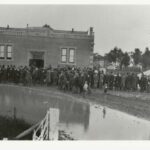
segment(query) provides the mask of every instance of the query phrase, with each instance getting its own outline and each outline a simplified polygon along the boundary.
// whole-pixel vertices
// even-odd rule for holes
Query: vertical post
[[[14,105],[13,112],[13,119],[16,120],[16,107]]]
[[[47,122],[48,134],[47,132],[48,136],[48,140],[50,140],[50,110],[49,108],[47,115]]]
[[[49,123],[48,129],[49,127],[49,140],[58,140],[59,136],[58,126],[59,120],[59,109],[54,108],[50,108],[49,115],[49,121],[48,125]]]

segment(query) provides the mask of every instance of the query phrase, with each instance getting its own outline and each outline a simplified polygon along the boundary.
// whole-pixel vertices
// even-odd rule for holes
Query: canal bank
[[[14,85],[0,85],[0,115],[6,117],[14,117],[14,109],[15,111],[15,118],[23,120],[31,125],[36,123],[43,119],[48,108],[52,108],[59,109],[60,113],[59,122],[59,129],[65,131],[75,139],[84,140],[118,140],[122,139],[131,140],[149,139],[150,131],[150,122],[133,116],[134,112],[136,116],[147,119],[148,113],[148,107],[143,114],[135,108],[142,106],[142,104],[138,101],[146,102],[142,100],[132,101],[135,99],[130,99],[124,98],[117,96],[113,96],[108,93],[107,95],[100,91],[94,90],[91,95],[87,95],[85,99],[81,95],[69,93],[65,93],[56,89],[56,87],[26,87]],[[143,103],[143,105],[146,104],[148,105],[148,103]],[[116,110],[118,110],[124,111],[122,112]]]

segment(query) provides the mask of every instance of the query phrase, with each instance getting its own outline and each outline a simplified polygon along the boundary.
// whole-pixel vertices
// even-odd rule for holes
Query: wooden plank
[[[28,129],[21,133],[13,139],[18,140],[31,133],[35,128],[39,126],[41,122],[38,123],[34,125]]]

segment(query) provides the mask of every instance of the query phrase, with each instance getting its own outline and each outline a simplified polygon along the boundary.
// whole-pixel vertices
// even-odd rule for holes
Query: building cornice
[[[70,31],[60,30],[56,30],[51,28],[43,27],[35,27],[19,28],[8,28],[0,27],[0,35],[18,36],[28,36],[39,37],[56,38],[67,38],[84,39],[89,39],[94,38],[94,34],[90,35],[88,31],[76,31],[72,30]]]

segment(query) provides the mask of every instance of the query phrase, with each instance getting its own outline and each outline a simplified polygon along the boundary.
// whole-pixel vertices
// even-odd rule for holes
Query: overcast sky
[[[102,55],[112,49],[116,46],[120,48],[124,51],[131,51],[135,48],[140,48],[143,52],[147,46],[150,47],[150,5],[138,5],[140,6],[132,5],[56,5],[0,5],[0,26],[5,26],[8,24],[12,27],[26,27],[26,24],[29,24],[29,26],[41,26],[45,24],[49,24],[52,28],[56,29],[60,29],[71,30],[72,27],[76,30],[81,30],[86,31],[90,26],[94,27],[95,37],[95,45],[94,50]]]

